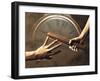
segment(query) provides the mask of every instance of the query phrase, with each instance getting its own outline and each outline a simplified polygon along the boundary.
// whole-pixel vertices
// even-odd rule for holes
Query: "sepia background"
[[[68,38],[69,39],[73,38],[79,35],[79,34],[73,26],[69,21],[62,21],[55,19],[49,19],[46,21],[45,21],[40,25],[39,26],[36,31],[35,30],[37,26],[40,21],[44,19],[44,18],[49,16],[52,15],[64,16],[69,18],[72,19],[72,20],[77,26],[80,32],[81,32],[84,27],[89,16],[87,15],[79,15],[63,14],[56,14],[52,13],[54,14],[42,13],[36,13],[26,12],[25,15],[25,51],[31,51],[35,50],[40,47],[43,43],[46,37],[48,32],[53,32],[64,36]],[[74,52],[68,48],[68,46],[64,44],[58,48],[52,51],[56,52],[54,51],[60,50],[61,52],[51,57],[53,57],[53,58],[49,60],[32,60],[26,61],[25,66],[26,68],[43,67],[48,67],[65,66],[70,66],[85,65],[89,65],[89,32],[86,38],[83,43],[85,46],[84,50],[79,50],[79,52]],[[51,42],[50,40],[49,43]],[[34,32],[35,31],[35,34]]]

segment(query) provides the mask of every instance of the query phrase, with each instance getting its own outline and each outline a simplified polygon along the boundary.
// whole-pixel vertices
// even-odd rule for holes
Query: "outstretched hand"
[[[48,36],[47,36],[45,41],[43,45],[38,48],[37,50],[29,52],[26,52],[26,59],[38,59],[47,58],[51,58],[52,54],[53,55],[51,51],[55,49],[61,45],[63,44],[61,43],[60,43],[56,45],[54,45],[57,41],[58,43],[58,40],[54,40],[54,41],[47,45],[46,44],[48,40]],[[52,45],[53,45],[53,46],[52,47]]]

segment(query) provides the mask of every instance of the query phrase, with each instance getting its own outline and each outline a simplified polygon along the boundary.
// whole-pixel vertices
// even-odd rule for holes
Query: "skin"
[[[46,44],[48,40],[49,37],[47,36],[42,46],[41,46],[37,49],[33,51],[31,51],[25,52],[25,54],[26,60],[35,59],[39,59],[48,58],[52,55],[54,54],[51,54],[50,56],[50,52],[55,49],[62,45],[62,43],[61,42],[56,45],[54,45],[57,41],[58,43],[58,40],[54,40],[54,41],[47,45]],[[69,48],[74,51],[77,52],[78,50],[77,45],[81,43],[81,41],[85,36],[86,34],[89,30],[89,19],[88,19],[86,24],[83,30],[79,36],[74,38],[70,39],[69,44],[70,45]]]
[[[78,50],[77,45],[81,43],[81,41],[82,41],[89,30],[89,17],[87,21],[87,22],[84,28],[79,36],[74,38],[70,39],[69,44],[70,45],[69,48],[73,51],[78,52]]]
[[[54,55],[51,51],[57,48],[63,44],[61,42],[56,45],[54,45],[57,41],[58,43],[58,40],[54,40],[54,41],[47,45],[46,44],[48,40],[48,36],[47,36],[45,41],[44,42],[42,46],[41,46],[37,49],[33,51],[31,51],[25,52],[25,54],[26,60],[37,59],[49,58],[53,55]],[[50,55],[50,53],[51,53],[51,54]]]

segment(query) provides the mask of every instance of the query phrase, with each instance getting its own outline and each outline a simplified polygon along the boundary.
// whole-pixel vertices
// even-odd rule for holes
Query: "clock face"
[[[42,45],[46,37],[48,32],[52,32],[58,34],[59,34],[66,37],[66,38],[70,39],[79,35],[80,33],[80,31],[78,27],[75,23],[74,21],[73,23],[73,20],[65,16],[59,15],[50,15],[48,16],[47,16],[44,18],[38,23],[34,32],[34,43],[36,48],[37,48]]]

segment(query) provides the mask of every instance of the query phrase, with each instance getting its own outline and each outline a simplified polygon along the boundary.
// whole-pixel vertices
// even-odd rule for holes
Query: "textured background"
[[[65,28],[62,27],[63,25],[60,27],[59,25],[63,22],[53,21],[47,22],[36,31],[39,33],[36,33],[35,37],[33,37],[34,33],[33,34],[35,27],[36,29],[36,25],[40,18],[44,16],[45,15],[53,15],[51,14],[35,13],[28,13],[27,11],[26,16],[26,23],[25,21],[26,25],[26,31],[25,35],[26,35],[25,39],[26,43],[25,42],[26,47],[26,51],[31,51],[36,49],[42,45],[47,33],[48,32],[50,31],[55,33],[55,32],[59,34],[62,34],[64,36],[71,38],[78,36],[78,35],[79,34],[75,33],[73,33],[77,31],[75,29],[74,31],[74,32],[69,33],[68,32],[73,29],[71,29],[71,25],[68,23],[70,27],[65,26]],[[66,66],[81,65],[85,65],[89,64],[89,45],[88,47],[89,43],[88,38],[89,34],[85,40],[85,44],[87,48],[84,50],[80,50],[80,51],[76,53],[77,52],[74,52],[68,48],[68,46],[64,44],[58,48],[53,51],[61,50],[62,51],[58,54],[54,55],[52,59],[48,60],[42,60],[40,61],[36,60],[26,61],[26,66],[27,68],[36,67],[44,67],[59,66]],[[71,15],[71,16],[79,25],[82,31],[82,29],[83,29],[88,17],[89,16],[81,15]],[[39,30],[45,31],[44,33],[40,33],[41,31]],[[67,16],[69,15],[64,15]],[[48,26],[50,27],[45,27]],[[62,33],[61,32],[62,30]]]

